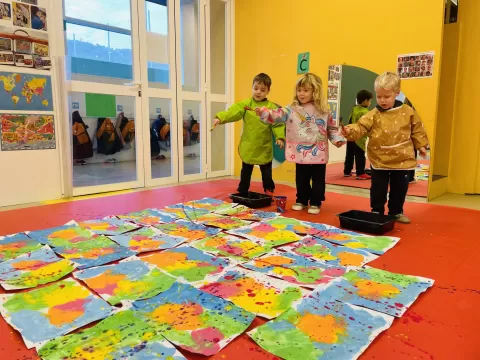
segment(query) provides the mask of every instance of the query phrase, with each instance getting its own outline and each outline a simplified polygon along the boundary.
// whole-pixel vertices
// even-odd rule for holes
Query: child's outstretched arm
[[[350,141],[354,141],[359,139],[363,137],[369,133],[372,127],[373,123],[373,118],[370,114],[366,114],[359,120],[355,124],[351,124],[346,126],[342,126],[342,133],[345,138]]]
[[[422,121],[415,110],[411,120],[411,136],[415,149],[417,149],[422,157],[426,157],[426,148],[428,145],[428,138]]]
[[[329,139],[332,144],[338,147],[340,147],[346,143],[346,140],[342,134],[341,130],[339,128],[336,124],[331,114],[329,114],[327,125],[327,134]]]
[[[270,109],[263,107],[253,109],[247,106],[244,110],[251,111],[255,111],[258,116],[259,116],[261,121],[268,124],[281,123],[285,123],[291,115],[292,111],[290,107],[288,106],[284,108]]]
[[[233,104],[228,110],[220,112],[215,115],[215,119],[213,124],[213,128],[214,127],[220,124],[226,124],[224,123],[234,122],[238,121],[242,119],[245,113],[244,107],[248,104],[249,100],[248,99],[243,101]]]

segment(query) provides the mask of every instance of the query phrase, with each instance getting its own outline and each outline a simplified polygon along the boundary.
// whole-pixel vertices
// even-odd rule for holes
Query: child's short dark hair
[[[271,88],[272,82],[271,78],[266,74],[264,73],[260,73],[254,77],[252,85],[253,85],[256,83],[262,84],[266,86],[269,90]]]
[[[367,100],[371,100],[373,98],[373,94],[370,91],[366,90],[362,90],[358,92],[356,97],[357,103],[358,104],[360,105],[361,104],[365,101]]]

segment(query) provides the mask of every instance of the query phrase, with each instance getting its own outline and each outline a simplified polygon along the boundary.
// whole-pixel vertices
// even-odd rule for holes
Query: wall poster
[[[403,55],[399,55],[397,59],[397,73],[402,79],[425,78],[429,78],[433,76],[434,66],[434,60],[435,52],[426,52],[424,53],[416,53]]]

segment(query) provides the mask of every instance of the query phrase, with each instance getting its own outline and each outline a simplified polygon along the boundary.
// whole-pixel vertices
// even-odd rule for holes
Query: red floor
[[[327,165],[326,179],[326,183],[331,185],[346,186],[350,187],[366,189],[370,189],[371,181],[367,180],[356,180],[355,176],[345,178],[343,174],[344,167],[344,163],[333,163]],[[413,196],[423,197],[427,197],[428,191],[428,181],[420,180],[415,184],[410,184],[409,186],[408,195]]]
[[[480,326],[480,272],[477,267],[480,262],[480,247],[475,230],[480,222],[480,212],[470,210],[416,203],[408,203],[405,211],[413,219],[413,225],[399,226],[391,235],[398,236],[402,239],[397,246],[371,264],[375,267],[391,271],[428,277],[435,280],[434,286],[420,297],[403,317],[394,321],[392,327],[378,337],[361,358],[381,360],[416,359],[452,359],[471,360],[480,359],[480,348],[478,337]],[[61,225],[72,219],[83,220],[150,207],[157,207],[207,196],[226,199],[229,193],[235,190],[237,183],[234,179],[217,181],[87,200],[23,209],[0,213],[0,235]],[[335,214],[351,209],[368,210],[368,199],[329,193],[321,215],[316,216],[288,211],[285,215],[334,225],[338,225]],[[235,360],[275,359],[272,355],[266,353],[244,334],[211,359]],[[19,335],[6,324],[2,318],[0,322],[0,359],[38,359],[35,352],[26,350]],[[285,186],[278,186],[278,194],[288,195],[289,205],[294,201],[295,189]],[[205,357],[184,353],[190,359],[205,359]],[[255,326],[264,322],[257,318]],[[259,185],[255,183],[254,190],[260,190]]]

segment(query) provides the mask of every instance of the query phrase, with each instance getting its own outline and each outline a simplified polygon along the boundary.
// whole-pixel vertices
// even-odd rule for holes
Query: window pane
[[[180,0],[180,26],[181,48],[181,71],[182,87],[184,91],[199,92],[200,76],[200,59],[199,24],[199,7],[198,0]]]
[[[201,156],[202,158],[200,139],[201,141],[200,130],[200,125],[201,121],[200,116],[201,102],[184,100],[183,103],[183,134],[184,156],[184,175],[198,174],[202,171],[201,166]]]
[[[65,6],[65,16],[71,18],[83,20],[104,25],[112,26],[127,30],[131,30],[131,13],[130,0],[64,0]]]
[[[122,84],[127,80],[133,79],[132,68],[132,43],[131,36],[68,23],[66,26],[67,48],[67,54],[70,58],[71,64],[71,78],[74,80]]]
[[[151,98],[149,100],[150,137],[151,161],[152,179],[163,178],[167,178],[172,176],[172,156],[171,139],[172,137],[170,123],[171,125],[171,102],[169,99]]]
[[[161,3],[148,1],[145,4],[147,39],[147,49],[148,79],[150,87],[159,88],[169,88],[169,74],[170,68],[169,64],[168,27],[168,15],[167,0]]]
[[[215,94],[226,94],[226,3],[222,0],[210,0],[210,35],[211,81],[211,92]]]
[[[227,132],[227,126],[217,126],[211,133],[211,152],[210,167],[211,171],[219,171],[226,170],[227,154],[227,140],[226,136]],[[210,129],[213,125],[214,117],[217,113],[226,110],[226,103],[212,102],[211,105],[211,111],[212,117],[210,127]]]

